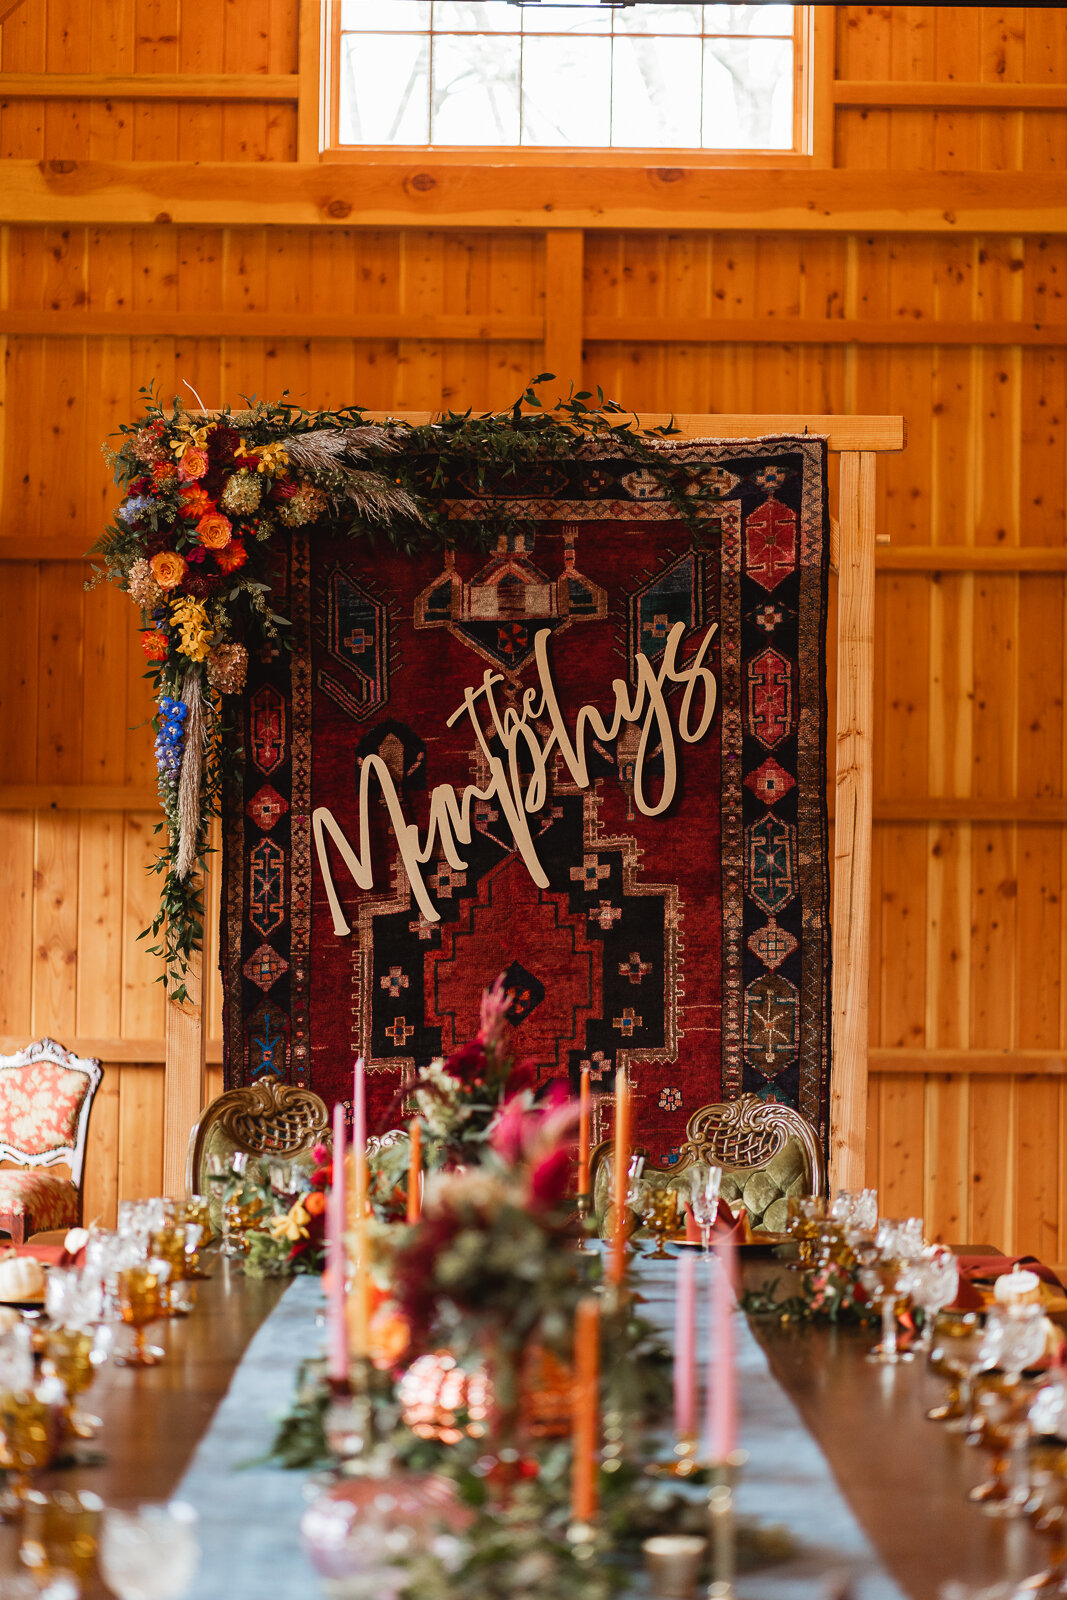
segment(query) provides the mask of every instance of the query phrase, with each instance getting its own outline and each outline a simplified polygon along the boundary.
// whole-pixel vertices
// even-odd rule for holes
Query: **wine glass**
[[[813,1265],[813,1245],[821,1226],[825,1222],[827,1214],[827,1201],[825,1196],[789,1195],[787,1202],[787,1227],[798,1246],[799,1265],[805,1270]]]
[[[105,1511],[99,1552],[101,1574],[120,1600],[174,1600],[186,1592],[197,1570],[199,1551],[195,1530],[197,1517],[193,1508],[179,1501],[166,1504],[145,1504],[132,1511],[110,1508]]]
[[[882,1218],[873,1242],[858,1240],[854,1247],[859,1265],[860,1281],[874,1304],[879,1308],[882,1319],[882,1339],[868,1354],[869,1360],[887,1364],[894,1364],[913,1359],[913,1352],[899,1350],[896,1309],[898,1300],[908,1292],[910,1266],[915,1254],[922,1249],[922,1224],[917,1218],[903,1222]]]
[[[967,1434],[973,1430],[974,1381],[979,1371],[983,1369],[988,1353],[982,1320],[974,1312],[961,1315],[942,1316],[937,1319],[934,1344],[930,1358],[931,1369],[949,1378],[951,1383],[949,1403],[927,1413],[929,1419],[945,1422],[947,1432]]]
[[[721,1166],[709,1166],[702,1169],[699,1178],[692,1184],[690,1204],[694,1220],[700,1229],[704,1256],[710,1255],[711,1230],[717,1219],[723,1171]]]
[[[118,1304],[122,1321],[133,1328],[134,1340],[132,1349],[115,1357],[117,1364],[127,1366],[149,1366],[157,1364],[164,1356],[163,1350],[145,1343],[144,1329],[163,1315],[160,1287],[165,1263],[146,1266],[127,1267],[118,1273]]]
[[[981,1504],[985,1515],[1011,1518],[1023,1515],[1031,1490],[1027,1448],[1029,1436],[1028,1414],[1030,1395],[1021,1384],[1022,1371],[1035,1366],[1045,1352],[1045,1322],[1039,1307],[1022,1307],[1005,1313],[993,1311],[988,1315],[981,1351],[983,1368],[997,1370],[999,1377],[985,1387],[976,1410],[980,1440],[990,1448],[993,1456],[991,1479],[971,1490],[968,1498]]]
[[[933,1245],[925,1248],[911,1266],[908,1275],[908,1290],[911,1301],[923,1311],[923,1327],[921,1337],[916,1348],[921,1354],[928,1355],[932,1346],[935,1320],[939,1312],[956,1298],[958,1291],[959,1272],[958,1259],[947,1246]]]
[[[92,1574],[97,1547],[103,1501],[92,1492],[62,1489],[46,1492],[31,1489],[25,1497],[19,1557],[39,1581],[48,1581],[61,1574],[71,1573],[76,1579],[87,1580]],[[0,1579],[0,1594],[4,1592]]]
[[[65,1422],[70,1431],[80,1438],[92,1438],[101,1424],[99,1418],[85,1416],[77,1410],[77,1397],[88,1389],[93,1381],[98,1362],[94,1361],[96,1335],[93,1329],[56,1326],[49,1329],[45,1337],[45,1370],[50,1369],[62,1383],[67,1399]]]
[[[851,1228],[861,1231],[873,1232],[877,1225],[878,1215],[877,1191],[871,1187],[855,1191],[839,1191],[834,1197],[829,1208],[830,1219],[841,1224],[846,1231]]]
[[[53,1423],[51,1399],[43,1383],[38,1391],[30,1387],[0,1394],[0,1463],[10,1474],[8,1488],[20,1510],[30,1488],[32,1474],[47,1466],[52,1457],[56,1431]]]

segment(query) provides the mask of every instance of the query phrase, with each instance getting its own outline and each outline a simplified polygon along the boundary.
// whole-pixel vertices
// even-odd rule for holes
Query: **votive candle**
[[[421,1195],[420,1191],[422,1170],[421,1139],[421,1122],[414,1118],[409,1125],[410,1154],[409,1160],[407,1200],[407,1221],[409,1225],[418,1222],[421,1214]]]
[[[676,1434],[680,1437],[692,1436],[695,1430],[695,1272],[696,1262],[692,1254],[685,1254],[679,1263],[676,1290],[675,1347],[674,1352],[674,1409]]]
[[[578,1163],[578,1196],[588,1199],[590,1184],[590,1067],[582,1066],[580,1076]]]
[[[589,1524],[596,1515],[598,1500],[599,1341],[600,1337],[599,1302],[592,1296],[581,1299],[576,1307],[574,1334],[574,1378],[572,1424],[572,1518],[576,1523]]]
[[[624,1070],[620,1069],[616,1075],[616,1097],[614,1141],[614,1187],[615,1217],[609,1280],[616,1286],[621,1286],[625,1277],[628,1212],[627,1197],[629,1182],[630,1140],[630,1104],[628,1079]]]
[[[708,1407],[707,1424],[709,1447],[708,1459],[712,1465],[723,1465],[735,1451],[737,1443],[737,1385],[734,1340],[734,1246],[731,1239],[725,1237],[716,1247],[716,1260],[710,1288],[710,1307],[711,1341],[707,1389]]]
[[[345,1184],[344,1179],[346,1136],[344,1107],[336,1103],[333,1114],[332,1178],[327,1210],[327,1259],[330,1276],[327,1306],[328,1340],[328,1374],[331,1381],[342,1383],[348,1380],[348,1350],[345,1295],[346,1262],[343,1238],[345,1225]]]

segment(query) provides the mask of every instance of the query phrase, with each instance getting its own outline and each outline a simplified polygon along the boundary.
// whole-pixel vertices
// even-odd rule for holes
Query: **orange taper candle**
[[[409,1225],[418,1222],[421,1214],[421,1195],[420,1191],[422,1166],[421,1145],[421,1122],[414,1118],[409,1125],[410,1150],[407,1197],[407,1221]]]
[[[590,1067],[582,1066],[580,1079],[579,1120],[578,1175],[578,1197],[588,1197],[590,1184]]]
[[[616,1075],[616,1097],[614,1144],[614,1196],[615,1212],[610,1269],[610,1282],[621,1287],[625,1274],[628,1210],[626,1200],[629,1185],[630,1141],[630,1104],[628,1079],[624,1070],[620,1069]]]
[[[576,1307],[574,1335],[574,1377],[572,1424],[572,1517],[575,1522],[589,1524],[595,1516],[598,1504],[598,1444],[600,1340],[599,1304],[593,1296],[581,1300]]]

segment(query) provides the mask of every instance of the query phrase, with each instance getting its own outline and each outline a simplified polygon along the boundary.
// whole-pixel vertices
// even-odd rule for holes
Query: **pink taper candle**
[[[737,1397],[733,1318],[734,1312],[734,1245],[727,1237],[717,1246],[715,1268],[712,1275],[710,1292],[711,1334],[708,1379],[708,1460],[713,1466],[725,1463],[737,1448]]]
[[[614,1230],[611,1255],[608,1267],[608,1280],[617,1288],[623,1284],[626,1270],[626,1248],[629,1216],[628,1203],[631,1124],[629,1086],[625,1070],[619,1069],[616,1075],[616,1091],[614,1143]]]
[[[368,1190],[367,1185],[365,1083],[364,1061],[362,1057],[355,1061],[353,1087],[353,1132],[355,1215],[354,1222],[355,1252],[350,1331],[350,1346],[353,1354],[362,1358],[367,1354],[369,1333],[369,1275],[368,1240],[366,1222]]]
[[[696,1262],[693,1255],[687,1253],[679,1263],[677,1276],[674,1362],[674,1399],[675,1429],[678,1436],[692,1436],[695,1431],[695,1274]]]
[[[330,1276],[328,1303],[328,1372],[330,1380],[339,1383],[347,1381],[349,1370],[345,1296],[346,1261],[343,1240],[345,1225],[345,1187],[344,1178],[346,1143],[345,1115],[343,1105],[335,1104],[333,1113],[332,1184],[328,1199],[327,1222],[327,1258]]]

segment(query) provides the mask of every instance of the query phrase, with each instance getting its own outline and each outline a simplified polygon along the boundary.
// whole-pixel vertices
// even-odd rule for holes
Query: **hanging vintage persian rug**
[[[508,496],[507,527],[478,552],[458,527],[455,549],[409,556],[303,528],[293,533],[281,602],[293,623],[293,649],[253,663],[245,705],[243,792],[227,806],[222,944],[228,1085],[246,1084],[268,1070],[331,1101],[348,1099],[352,1058],[362,1054],[370,1070],[370,1121],[382,1129],[400,1121],[406,1075],[474,1035],[482,989],[504,973],[517,1056],[536,1058],[540,1080],[577,1081],[585,1063],[606,1105],[618,1065],[630,1071],[640,1142],[670,1161],[696,1108],[750,1091],[794,1104],[826,1132],[830,1044],[825,679],[828,537],[825,441],[791,437],[729,443],[701,441],[655,445],[670,479],[622,445],[596,441],[491,488],[496,504]],[[472,471],[434,487],[451,522],[488,525],[484,486]]]

